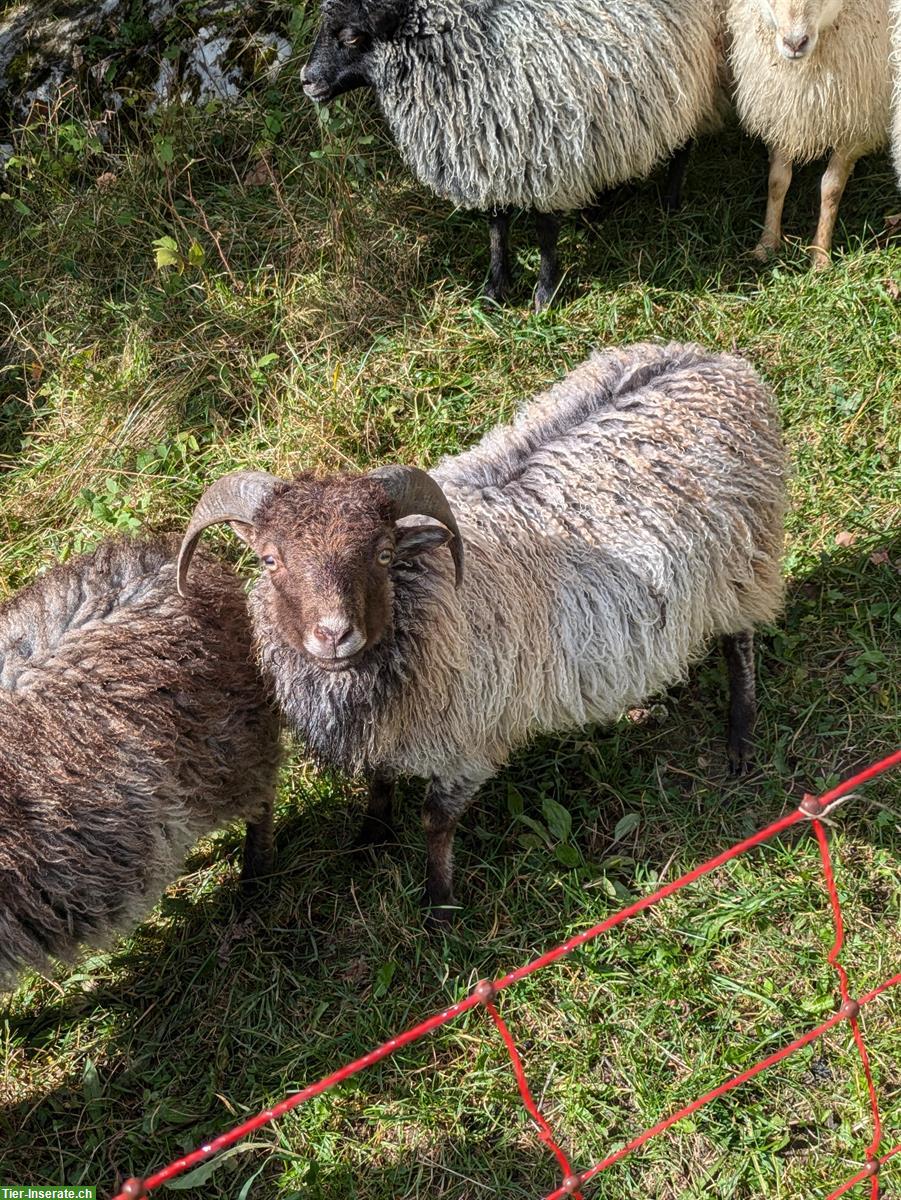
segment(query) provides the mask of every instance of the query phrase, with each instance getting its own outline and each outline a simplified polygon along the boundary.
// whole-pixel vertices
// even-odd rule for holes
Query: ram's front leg
[[[261,879],[271,873],[274,859],[274,835],[273,802],[271,795],[257,818],[247,822],[243,854],[243,861],[241,875],[241,886],[245,893],[250,894],[256,890]]]
[[[370,777],[367,812],[355,842],[358,848],[375,848],[394,838],[394,830],[392,822],[395,787],[394,777],[386,773],[377,771]]]
[[[427,870],[425,900],[429,910],[429,920],[434,923],[447,923],[452,919],[457,905],[453,890],[453,843],[455,831],[460,818],[470,805],[477,791],[487,776],[481,775],[475,778],[463,777],[450,780],[433,778],[429,784],[423,809],[423,817],[427,846]]]

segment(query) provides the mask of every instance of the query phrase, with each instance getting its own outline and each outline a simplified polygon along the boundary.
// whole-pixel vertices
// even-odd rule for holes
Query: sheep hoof
[[[263,887],[267,877],[271,875],[274,867],[274,854],[271,850],[255,854],[245,855],[240,876],[240,887],[242,894],[248,897],[256,895]]]
[[[736,779],[743,778],[751,774],[752,769],[752,765],[750,753],[747,749],[743,748],[739,750],[730,749],[728,757],[729,759],[729,777]]]
[[[261,870],[250,873],[243,870],[239,882],[240,894],[243,900],[254,900],[264,889],[264,876],[270,872]]]
[[[768,242],[762,241],[757,244],[752,253],[757,262],[765,263],[771,261],[777,254],[779,247]]]
[[[810,251],[810,263],[811,269],[817,271],[824,270],[830,267],[831,263],[831,258],[829,252],[820,247],[813,246]]]
[[[539,285],[536,289],[533,306],[536,313],[540,312],[548,308],[551,304],[554,298],[554,289],[548,290]]]
[[[366,816],[353,843],[353,849],[362,851],[367,850],[374,850],[396,840],[396,836],[394,828],[390,823],[375,817]]]
[[[500,306],[505,305],[510,287],[510,281],[506,280],[502,282],[487,284],[483,290],[482,295],[483,300],[495,305]]]

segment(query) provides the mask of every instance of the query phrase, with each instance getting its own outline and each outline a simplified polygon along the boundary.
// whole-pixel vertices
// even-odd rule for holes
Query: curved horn
[[[263,471],[238,471],[226,475],[217,480],[206,490],[195,508],[182,542],[177,563],[177,587],[180,595],[185,596],[188,570],[202,532],[211,525],[230,522],[252,525],[254,515],[264,501],[270,496],[275,485],[282,482],[275,476]]]
[[[370,472],[370,477],[378,480],[385,489],[394,506],[395,520],[408,515],[417,514],[434,518],[443,524],[452,534],[450,545],[455,567],[455,586],[459,588],[463,580],[464,570],[464,555],[463,544],[456,520],[447,499],[438,483],[424,471],[414,467],[391,465]]]

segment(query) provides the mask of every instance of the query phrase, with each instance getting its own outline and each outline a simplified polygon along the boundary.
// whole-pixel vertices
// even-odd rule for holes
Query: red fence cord
[[[140,1200],[162,1184],[206,1160],[302,1104],[481,1004],[485,1006],[507,1049],[523,1104],[538,1127],[539,1137],[555,1155],[563,1173],[563,1183],[544,1200],[554,1200],[571,1195],[579,1198],[581,1186],[686,1116],[737,1087],[812,1042],[843,1021],[849,1021],[866,1080],[874,1132],[866,1154],[866,1165],[825,1199],[836,1200],[858,1184],[869,1179],[871,1200],[879,1200],[879,1168],[901,1151],[901,1143],[880,1156],[882,1133],[878,1100],[859,1020],[859,1010],[901,982],[901,972],[856,1000],[851,995],[846,971],[839,959],[845,942],[841,906],[824,830],[820,820],[851,795],[854,788],[901,763],[901,749],[855,775],[817,798],[805,795],[799,808],[649,895],[625,907],[602,922],[499,979],[480,983],[469,996],[391,1039],[375,1049],[198,1148],[145,1179],[129,1179],[113,1200]],[[824,1023],[657,1123],[589,1169],[576,1173],[533,1099],[515,1042],[494,1004],[497,993],[557,960],[756,846],[804,820],[810,820],[818,845],[835,927],[835,940],[827,959],[837,972],[842,1006]]]

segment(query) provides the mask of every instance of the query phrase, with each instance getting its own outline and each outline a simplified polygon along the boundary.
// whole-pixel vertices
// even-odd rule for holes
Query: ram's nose
[[[340,662],[353,656],[365,645],[366,635],[343,614],[321,616],[304,639],[304,645],[308,652],[317,659],[324,661]]]

